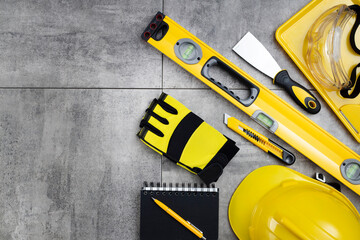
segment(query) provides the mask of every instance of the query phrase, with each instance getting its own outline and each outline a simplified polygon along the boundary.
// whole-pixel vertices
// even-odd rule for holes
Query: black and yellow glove
[[[137,135],[145,144],[166,157],[178,165],[196,174],[207,184],[217,181],[222,173],[224,168],[237,152],[239,149],[232,140],[228,138],[206,123],[199,117],[193,113],[177,100],[166,94],[162,93],[158,99],[154,99],[147,110],[140,124],[141,129]]]

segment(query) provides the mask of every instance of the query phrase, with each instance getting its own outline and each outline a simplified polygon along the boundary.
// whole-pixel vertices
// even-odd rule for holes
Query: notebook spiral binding
[[[210,184],[209,188],[204,184],[203,183],[199,184],[195,183],[193,184],[189,183],[186,185],[185,183],[181,183],[181,187],[179,183],[175,183],[174,187],[172,183],[166,184],[167,183],[162,183],[162,184],[158,182],[156,183],[152,182],[148,183],[149,182],[144,182],[144,187],[141,189],[144,191],[165,191],[165,192],[169,191],[169,192],[173,191],[182,192],[180,191],[187,192],[219,192],[219,188],[215,188],[215,184]]]

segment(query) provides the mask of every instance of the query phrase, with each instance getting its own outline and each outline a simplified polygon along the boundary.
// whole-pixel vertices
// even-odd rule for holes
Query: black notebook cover
[[[196,227],[203,232],[204,236],[207,240],[218,240],[219,197],[219,189],[214,187],[206,188],[188,185],[187,187],[168,187],[164,186],[160,187],[143,187],[141,191],[141,206],[140,229],[140,240],[199,240],[199,238],[189,230],[182,225],[156,204],[152,199],[152,197],[162,202],[174,211],[184,219],[190,222]]]

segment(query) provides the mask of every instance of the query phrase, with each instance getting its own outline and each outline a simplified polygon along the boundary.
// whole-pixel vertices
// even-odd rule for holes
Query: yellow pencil
[[[160,201],[154,198],[152,198],[156,204],[171,216],[180,223],[192,232],[198,237],[205,240],[207,239],[203,236],[203,233],[188,221],[185,220],[176,213],[163,203]]]

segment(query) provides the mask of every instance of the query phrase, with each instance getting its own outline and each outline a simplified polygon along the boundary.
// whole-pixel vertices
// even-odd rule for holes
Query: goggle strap
[[[351,85],[347,88],[340,91],[341,96],[345,98],[354,98],[358,96],[360,92],[360,75],[357,79],[356,76],[357,76],[356,71],[359,66],[360,68],[360,63],[354,67],[351,74],[350,78],[351,82]],[[352,90],[350,94],[349,93],[349,92],[352,87]]]
[[[350,43],[352,47],[352,48],[356,53],[360,55],[360,49],[356,46],[355,39],[355,34],[359,26],[360,22],[360,6],[358,5],[353,5],[349,6],[350,9],[356,12],[356,20],[352,28],[350,35]]]

